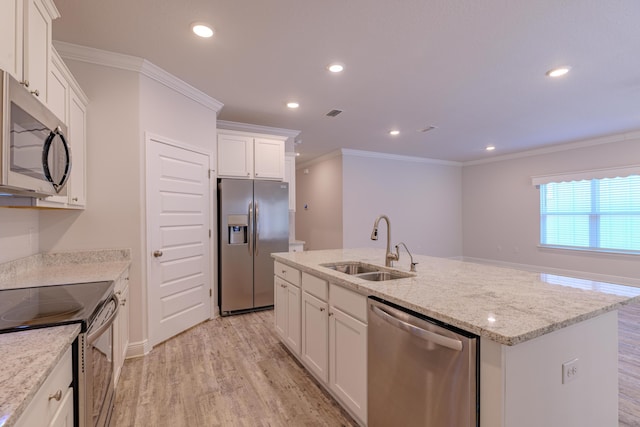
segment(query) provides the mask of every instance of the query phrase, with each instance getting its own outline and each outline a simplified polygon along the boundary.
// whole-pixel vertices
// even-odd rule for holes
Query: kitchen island
[[[617,307],[639,299],[639,288],[432,257],[420,256],[414,257],[418,264],[415,276],[396,280],[372,282],[327,268],[321,264],[355,261],[384,266],[384,251],[371,249],[346,249],[272,254],[276,261],[364,296],[374,296],[480,336],[480,417],[482,426],[532,426],[547,425],[570,426],[617,426]],[[563,374],[563,365],[577,359],[577,368],[569,382]],[[396,263],[398,269],[408,272],[409,261],[404,259]]]

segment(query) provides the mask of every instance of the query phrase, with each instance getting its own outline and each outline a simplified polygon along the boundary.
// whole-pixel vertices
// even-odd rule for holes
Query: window
[[[640,175],[634,175],[624,177],[602,178],[564,182],[550,182],[539,184],[540,194],[540,205],[541,245],[608,251],[640,253]]]

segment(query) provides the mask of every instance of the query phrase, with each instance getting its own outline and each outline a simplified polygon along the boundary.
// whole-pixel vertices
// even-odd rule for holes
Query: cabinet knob
[[[325,311],[325,308],[320,308],[320,311],[323,312]]]
[[[286,270],[282,270],[282,274],[285,275],[286,275],[287,271],[286,273]]]
[[[29,87],[29,82],[28,80],[24,80],[19,82],[20,84],[21,85],[22,85],[27,88]]]
[[[56,399],[54,400],[59,401],[60,401],[62,397],[62,392],[59,388],[54,394],[50,394],[48,400]]]
[[[120,304],[121,306],[125,306],[126,304],[127,299],[125,298],[121,300]]]
[[[153,252],[153,256],[157,258],[162,256],[163,254],[163,252],[159,250],[157,250]]]
[[[39,91],[38,89],[34,90],[29,92],[37,97],[39,97],[40,92]]]
[[[248,171],[247,176],[250,176],[250,173]],[[257,174],[256,173],[256,175],[257,175]]]
[[[333,316],[335,314],[333,312],[329,312],[329,317]]]
[[[77,199],[79,198],[76,197],[72,198],[73,203],[74,202],[77,202],[79,200]]]

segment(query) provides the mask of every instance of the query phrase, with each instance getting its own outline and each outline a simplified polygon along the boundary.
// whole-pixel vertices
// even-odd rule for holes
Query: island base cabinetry
[[[506,346],[481,337],[480,349],[481,355],[480,410],[481,426],[504,427],[528,427],[551,426],[575,427],[592,426],[618,426],[618,371],[617,312],[613,311],[513,346]],[[577,359],[577,373],[570,380],[563,377],[563,364]]]
[[[300,273],[298,270],[275,261],[274,266],[275,328],[282,341],[294,354],[298,356],[301,350],[301,303],[300,280]]]
[[[367,419],[367,348],[366,297],[302,271],[301,276],[301,308],[299,312],[299,325],[301,344],[299,352],[293,351],[293,347],[284,333],[285,313],[290,312],[291,300],[284,297],[276,298],[275,307],[276,329],[281,339],[308,370],[325,388],[356,420],[361,425],[366,425]],[[282,264],[275,262],[275,278],[276,292],[281,292],[281,278],[277,272],[282,269]],[[290,330],[295,328],[289,325]]]

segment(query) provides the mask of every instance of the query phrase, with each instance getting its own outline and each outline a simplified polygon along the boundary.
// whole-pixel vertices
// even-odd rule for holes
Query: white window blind
[[[640,253],[640,171],[629,168],[611,170],[605,174],[601,170],[598,178],[555,182],[550,181],[538,184],[540,191],[540,245],[555,246],[580,249]],[[611,177],[599,177],[607,174]],[[566,177],[572,174],[560,175]],[[629,175],[619,176],[631,172]]]

